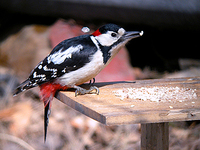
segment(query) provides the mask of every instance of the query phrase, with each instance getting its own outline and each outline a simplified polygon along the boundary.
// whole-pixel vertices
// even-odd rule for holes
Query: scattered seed
[[[160,87],[154,86],[156,87],[150,87],[132,88],[125,88],[121,90],[113,91],[118,98],[119,96],[121,100],[128,99],[133,99],[144,100],[144,101],[148,100],[158,102],[164,101],[168,101],[171,102],[171,100],[179,100],[179,102],[183,102],[186,99],[195,99],[197,98],[196,89],[185,88],[175,87]]]

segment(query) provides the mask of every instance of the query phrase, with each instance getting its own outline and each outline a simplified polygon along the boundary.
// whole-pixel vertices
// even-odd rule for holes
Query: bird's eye
[[[112,38],[113,37],[116,37],[118,35],[115,33],[111,33]]]

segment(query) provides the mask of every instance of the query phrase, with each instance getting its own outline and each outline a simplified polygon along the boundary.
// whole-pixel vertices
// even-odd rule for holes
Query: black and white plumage
[[[92,56],[97,50],[96,46],[94,44],[91,40],[89,35],[83,35],[77,37],[65,40],[58,44],[47,57],[36,66],[32,71],[28,79],[23,83],[24,87],[19,86],[19,91],[17,93],[25,90],[42,84],[47,82],[52,81],[64,75],[79,69],[89,62]],[[21,87],[21,91],[20,90]]]
[[[50,106],[51,101],[55,95],[55,92],[59,90],[65,90],[68,88],[75,88],[76,90],[75,94],[78,95],[89,93],[94,89],[98,95],[99,91],[97,87],[93,86],[88,90],[86,90],[78,86],[79,85],[92,79],[103,69],[107,66],[114,56],[119,52],[120,48],[126,44],[130,40],[137,37],[142,36],[143,32],[133,31],[127,32],[122,28],[114,24],[107,24],[97,29],[93,34],[89,35],[84,35],[65,40],[58,44],[47,57],[38,64],[32,71],[28,79],[21,84],[17,88],[14,95],[36,86],[40,86],[40,92],[41,98],[44,102],[46,108],[47,105],[49,110],[45,109],[45,125],[47,128],[48,116],[49,112],[51,105]],[[45,139],[46,137],[46,131],[45,133]]]

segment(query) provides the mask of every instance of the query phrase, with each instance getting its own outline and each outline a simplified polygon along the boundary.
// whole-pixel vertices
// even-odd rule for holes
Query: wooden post
[[[141,124],[141,150],[168,150],[169,148],[169,123],[167,122],[165,123],[155,123]]]

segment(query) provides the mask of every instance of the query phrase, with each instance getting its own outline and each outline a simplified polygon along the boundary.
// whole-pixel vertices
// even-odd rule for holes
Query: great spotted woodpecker
[[[44,121],[45,133],[44,140],[46,140],[47,129],[49,117],[51,106],[51,102],[57,91],[62,90],[67,90],[68,88],[72,88],[76,89],[75,96],[80,95],[91,93],[94,90],[96,90],[96,94],[99,94],[99,89],[92,84],[89,90],[84,89],[78,86],[92,79],[95,81],[94,77],[103,69],[106,67],[113,58],[119,51],[122,46],[132,39],[143,35],[143,31],[126,31],[122,28],[117,25],[113,24],[107,24],[97,29],[93,34],[89,35],[84,35],[65,40],[58,44],[45,59],[40,62],[32,71],[30,75],[27,80],[26,80],[18,86],[14,93],[14,96],[33,87],[40,86],[40,95],[41,99],[44,103],[45,110]]]

